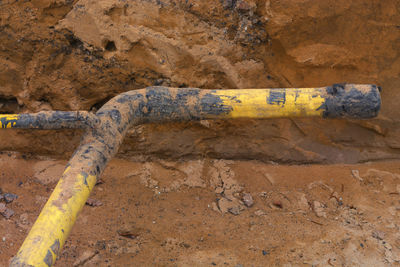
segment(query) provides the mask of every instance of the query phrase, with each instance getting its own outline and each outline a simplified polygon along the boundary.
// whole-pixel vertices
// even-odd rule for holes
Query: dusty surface
[[[223,88],[314,87],[342,82],[359,83],[375,83],[383,87],[383,110],[377,119],[366,121],[349,121],[309,119],[288,119],[261,121],[212,122],[140,126],[130,132],[119,155],[131,158],[200,158],[206,155],[213,158],[273,160],[278,162],[315,163],[354,163],[369,160],[399,158],[400,138],[398,87],[400,83],[400,5],[397,0],[349,1],[342,0],[314,1],[199,0],[143,0],[129,1],[107,0],[47,0],[21,1],[1,0],[0,13],[0,112],[30,112],[42,110],[97,110],[105,101],[121,92],[156,85],[182,87]],[[68,157],[79,142],[79,134],[68,132],[47,133],[8,132],[0,131],[0,149],[57,155]]]
[[[398,161],[352,165],[332,165],[288,166],[262,163],[258,161],[233,161],[204,159],[178,162],[158,160],[144,164],[114,159],[107,169],[100,183],[96,186],[89,202],[83,209],[59,259],[57,266],[124,266],[128,265],[151,266],[268,266],[400,266],[400,170]],[[17,194],[18,198],[4,206],[16,212],[9,220],[0,215],[0,265],[5,266],[11,256],[15,253],[62,172],[59,166],[66,162],[47,158],[31,159],[12,154],[2,154],[0,158],[0,183],[3,191]]]

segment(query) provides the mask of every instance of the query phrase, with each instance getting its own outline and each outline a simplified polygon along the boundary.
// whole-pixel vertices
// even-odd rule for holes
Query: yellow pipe
[[[18,121],[19,115],[17,114],[1,114],[0,117],[0,128],[13,128],[11,127],[15,126],[17,119]]]
[[[25,115],[22,120],[22,115],[0,115],[1,126],[27,128],[58,128],[89,127],[80,145],[71,159],[63,175],[17,254],[9,266],[51,266],[55,261],[92,189],[107,163],[118,150],[129,126],[147,122],[175,120],[189,120],[223,118],[260,118],[306,116],[368,118],[376,116],[380,107],[380,97],[377,87],[373,85],[336,85],[331,87],[291,89],[250,89],[228,90],[201,90],[193,88],[174,88],[154,87],[128,92],[115,97],[102,107],[96,114],[85,114],[83,118],[80,113],[58,113]],[[80,122],[74,125],[74,119]],[[86,118],[91,123],[84,123]],[[37,124],[35,119],[41,120]]]
[[[96,117],[94,114],[84,111],[42,111],[42,112],[31,114],[0,114],[0,128],[13,128],[36,129],[50,129],[81,128],[86,128],[95,126],[98,122]]]
[[[312,116],[322,116],[323,112],[323,109],[317,109],[325,102],[324,93],[322,90],[318,90],[318,88],[303,88],[299,89],[252,89],[230,90],[217,90],[211,94],[218,96],[223,100],[223,105],[232,107],[232,111],[227,116],[231,118],[262,118],[285,117]]]
[[[85,178],[82,174],[72,174],[76,183],[67,185],[65,177],[69,175],[70,166],[65,171],[63,175],[33,227],[19,250],[25,252],[17,254],[19,260],[28,266],[41,266],[45,267],[52,266],[55,262],[56,258],[64,244],[76,220],[77,216],[84,205],[88,197],[96,182],[96,176],[89,176]],[[71,197],[64,203],[58,200],[64,197],[66,190],[71,191]]]

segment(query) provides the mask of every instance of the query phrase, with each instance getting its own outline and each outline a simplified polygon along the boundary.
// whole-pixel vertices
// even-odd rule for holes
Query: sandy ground
[[[129,265],[150,266],[302,266],[400,266],[400,197],[400,169],[398,161],[377,162],[354,165],[311,165],[291,166],[251,161],[202,160],[175,162],[161,160],[142,163],[115,159],[108,166],[101,180],[92,193],[90,202],[84,208],[55,266],[125,266]],[[0,183],[3,193],[17,194],[18,198],[5,206],[16,213],[8,219],[0,215],[0,265],[5,266],[17,250],[55,185],[66,161],[47,158],[30,158],[24,155],[3,153],[0,157],[1,176]]]

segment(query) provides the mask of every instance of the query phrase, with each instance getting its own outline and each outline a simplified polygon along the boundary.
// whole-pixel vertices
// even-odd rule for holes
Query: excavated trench
[[[400,84],[400,6],[397,0],[374,1],[248,0],[227,1],[197,0],[139,0],[129,1],[107,0],[42,0],[24,1],[0,0],[0,113],[5,114],[60,110],[97,112],[108,100],[121,93],[150,86],[228,89],[243,88],[287,88],[318,87],[339,83],[375,84],[383,87],[381,112],[377,118],[364,120],[308,118],[213,120],[139,125],[130,129],[117,155],[96,185],[58,259],[58,266],[100,266],[153,265],[170,266],[207,265],[228,266],[267,265],[392,266],[400,263],[399,195],[400,117],[398,88]],[[22,243],[61,175],[67,160],[78,146],[83,130],[1,130],[0,135],[0,265],[7,265]],[[13,194],[19,198],[5,200]]]

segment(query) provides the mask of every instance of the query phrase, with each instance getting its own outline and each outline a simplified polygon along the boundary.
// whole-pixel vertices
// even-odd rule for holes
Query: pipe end
[[[326,88],[327,97],[325,102],[322,107],[324,110],[323,116],[327,118],[336,118],[341,117],[363,119],[373,118],[378,115],[381,105],[381,99],[380,94],[381,88],[372,84],[335,84]]]

